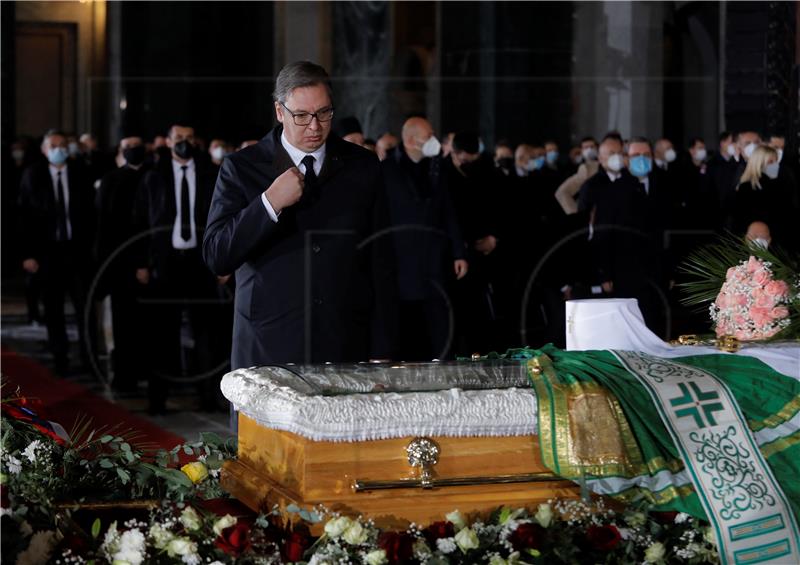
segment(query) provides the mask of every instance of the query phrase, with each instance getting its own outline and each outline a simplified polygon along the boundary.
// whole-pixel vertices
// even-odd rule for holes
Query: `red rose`
[[[282,550],[282,555],[285,561],[292,562],[302,561],[304,555],[311,544],[312,540],[308,527],[302,526],[289,533],[284,543]]]
[[[397,532],[384,532],[378,537],[378,546],[385,551],[387,559],[390,564],[404,563],[412,558],[414,538],[406,532],[399,533]]]
[[[215,545],[224,552],[234,556],[238,556],[245,551],[250,548],[250,526],[242,522],[229,527],[223,530],[215,541]]]
[[[529,523],[523,523],[518,526],[507,539],[512,545],[515,551],[523,551],[526,549],[538,549],[542,542],[545,532],[544,528],[537,524]]]
[[[612,525],[604,526],[591,526],[587,529],[586,538],[592,549],[600,551],[609,551],[618,545],[622,538],[618,529]]]
[[[445,521],[439,521],[431,524],[426,528],[422,532],[429,545],[434,548],[436,547],[436,540],[444,538],[453,537],[455,534],[455,527],[451,522]]]

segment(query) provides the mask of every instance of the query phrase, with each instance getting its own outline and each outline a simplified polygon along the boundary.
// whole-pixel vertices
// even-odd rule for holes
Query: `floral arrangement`
[[[698,249],[686,259],[680,270],[695,280],[679,284],[685,292],[684,304],[707,308],[717,337],[732,336],[739,340],[750,341],[773,339],[800,339],[800,274],[798,258],[779,250],[769,250],[755,244],[728,235],[715,243]]]
[[[218,484],[222,462],[235,457],[235,444],[205,433],[200,441],[150,453],[133,442],[134,434],[90,431],[84,422],[65,439],[53,434],[42,420],[13,417],[15,410],[31,403],[18,395],[3,401],[3,431],[0,446],[0,525],[2,529],[2,560],[21,565],[46,563],[131,565],[173,563],[192,565],[306,563],[313,565],[356,563],[375,565],[408,563],[445,564],[488,563],[492,565],[550,563],[612,563],[616,564],[715,563],[719,559],[708,524],[682,513],[648,513],[646,503],[635,503],[620,512],[605,507],[602,501],[549,501],[532,509],[503,507],[488,516],[465,516],[455,510],[433,524],[411,525],[403,531],[382,531],[369,518],[345,516],[324,508],[304,509],[294,506],[257,515],[227,497]],[[95,517],[92,501],[118,503],[114,516]]]
[[[771,263],[750,256],[748,260],[728,269],[726,277],[718,296],[709,308],[710,315],[715,324],[716,336],[731,335],[741,340],[760,340],[772,337],[789,325],[789,306],[791,299],[789,285],[783,280],[774,280]]]

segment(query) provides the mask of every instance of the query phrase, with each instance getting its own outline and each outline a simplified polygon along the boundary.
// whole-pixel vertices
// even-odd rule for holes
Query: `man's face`
[[[534,146],[531,151],[531,157],[535,159],[536,158],[544,156],[546,152],[544,147],[542,146]]]
[[[696,158],[697,152],[701,150],[706,150],[705,143],[701,141],[695,141],[694,145],[692,145],[689,149],[690,152],[693,158]]]
[[[42,145],[42,153],[46,156],[49,149],[59,147],[64,149],[68,149],[68,142],[66,137],[61,135],[53,135],[48,138],[46,138]]]
[[[510,147],[504,146],[498,146],[495,150],[495,154],[494,156],[495,162],[499,162],[501,159],[508,158],[513,158],[513,153]]]
[[[332,103],[327,89],[323,84],[306,87],[294,88],[282,106],[280,102],[275,103],[276,116],[279,122],[283,124],[285,136],[291,145],[306,153],[311,153],[323,146],[331,130],[331,120],[321,122],[314,116],[308,125],[297,125],[292,115],[301,113],[314,114],[326,109],[332,108]]]
[[[756,132],[748,131],[740,134],[738,138],[737,143],[739,154],[744,156],[745,160],[749,159],[748,151],[745,150],[749,145],[754,144],[758,144],[761,142],[760,137]]]
[[[777,136],[771,136],[769,142],[769,146],[776,150],[780,149],[781,150],[785,150],[785,138]]]
[[[631,142],[628,148],[628,152],[627,156],[629,160],[634,157],[641,156],[652,158],[652,152],[649,143],[639,142]]]
[[[521,169],[525,169],[528,163],[531,158],[531,147],[527,145],[522,145],[516,148],[515,155],[515,165]]]
[[[171,149],[178,143],[182,141],[187,141],[193,144],[195,139],[194,130],[192,127],[176,126],[171,129],[170,134],[166,139],[166,145]]]
[[[728,155],[728,146],[733,143],[733,137],[732,135],[722,139],[719,143],[719,151],[722,156]]]
[[[547,152],[553,151],[558,152],[559,150],[558,145],[554,143],[550,142],[546,143],[544,147],[546,153]]]
[[[600,144],[598,160],[604,168],[607,168],[607,162],[610,157],[615,154],[622,155],[623,151],[622,145],[618,140],[612,139],[608,139]]]
[[[596,142],[591,140],[586,140],[588,141],[583,141],[580,146],[580,149],[581,153],[586,150],[591,148],[597,151],[598,147]]]
[[[655,149],[655,157],[661,160],[665,160],[665,156],[666,152],[670,149],[674,149],[672,142],[666,139],[661,139],[656,142]]]
[[[480,157],[480,153],[469,153],[465,151],[457,151],[455,150],[451,153],[453,162],[457,167],[461,168],[463,165],[477,161]]]
[[[120,142],[120,150],[124,150],[135,147],[140,146],[143,144],[141,137],[136,137],[135,136],[131,137],[123,138]]]
[[[163,136],[156,136],[153,141],[153,147],[157,149],[158,148],[166,146],[167,144],[166,138]]]

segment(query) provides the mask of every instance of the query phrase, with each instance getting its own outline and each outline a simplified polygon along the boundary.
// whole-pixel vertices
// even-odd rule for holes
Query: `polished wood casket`
[[[266,367],[234,371],[223,378],[223,391],[238,409],[238,460],[227,463],[221,476],[224,489],[256,511],[267,511],[276,506],[285,512],[291,505],[307,508],[322,505],[328,510],[373,518],[379,527],[403,528],[410,523],[424,525],[441,519],[455,508],[466,514],[487,513],[502,505],[533,507],[552,498],[578,498],[580,489],[573,483],[556,477],[542,464],[536,429],[536,398],[528,385],[523,363],[482,361],[476,362],[399,365],[339,365]]]

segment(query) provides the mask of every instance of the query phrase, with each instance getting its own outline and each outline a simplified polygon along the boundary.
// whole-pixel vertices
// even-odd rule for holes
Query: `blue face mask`
[[[539,170],[543,168],[545,164],[545,157],[543,156],[539,156],[532,160],[534,170]]]
[[[548,151],[546,154],[546,158],[548,163],[552,164],[556,163],[559,157],[559,152],[557,151]]]
[[[634,176],[641,177],[647,176],[652,170],[652,159],[643,155],[639,155],[630,159],[630,171]]]
[[[69,155],[67,148],[57,147],[49,148],[47,154],[48,161],[52,164],[57,166],[63,164],[67,159]]]

